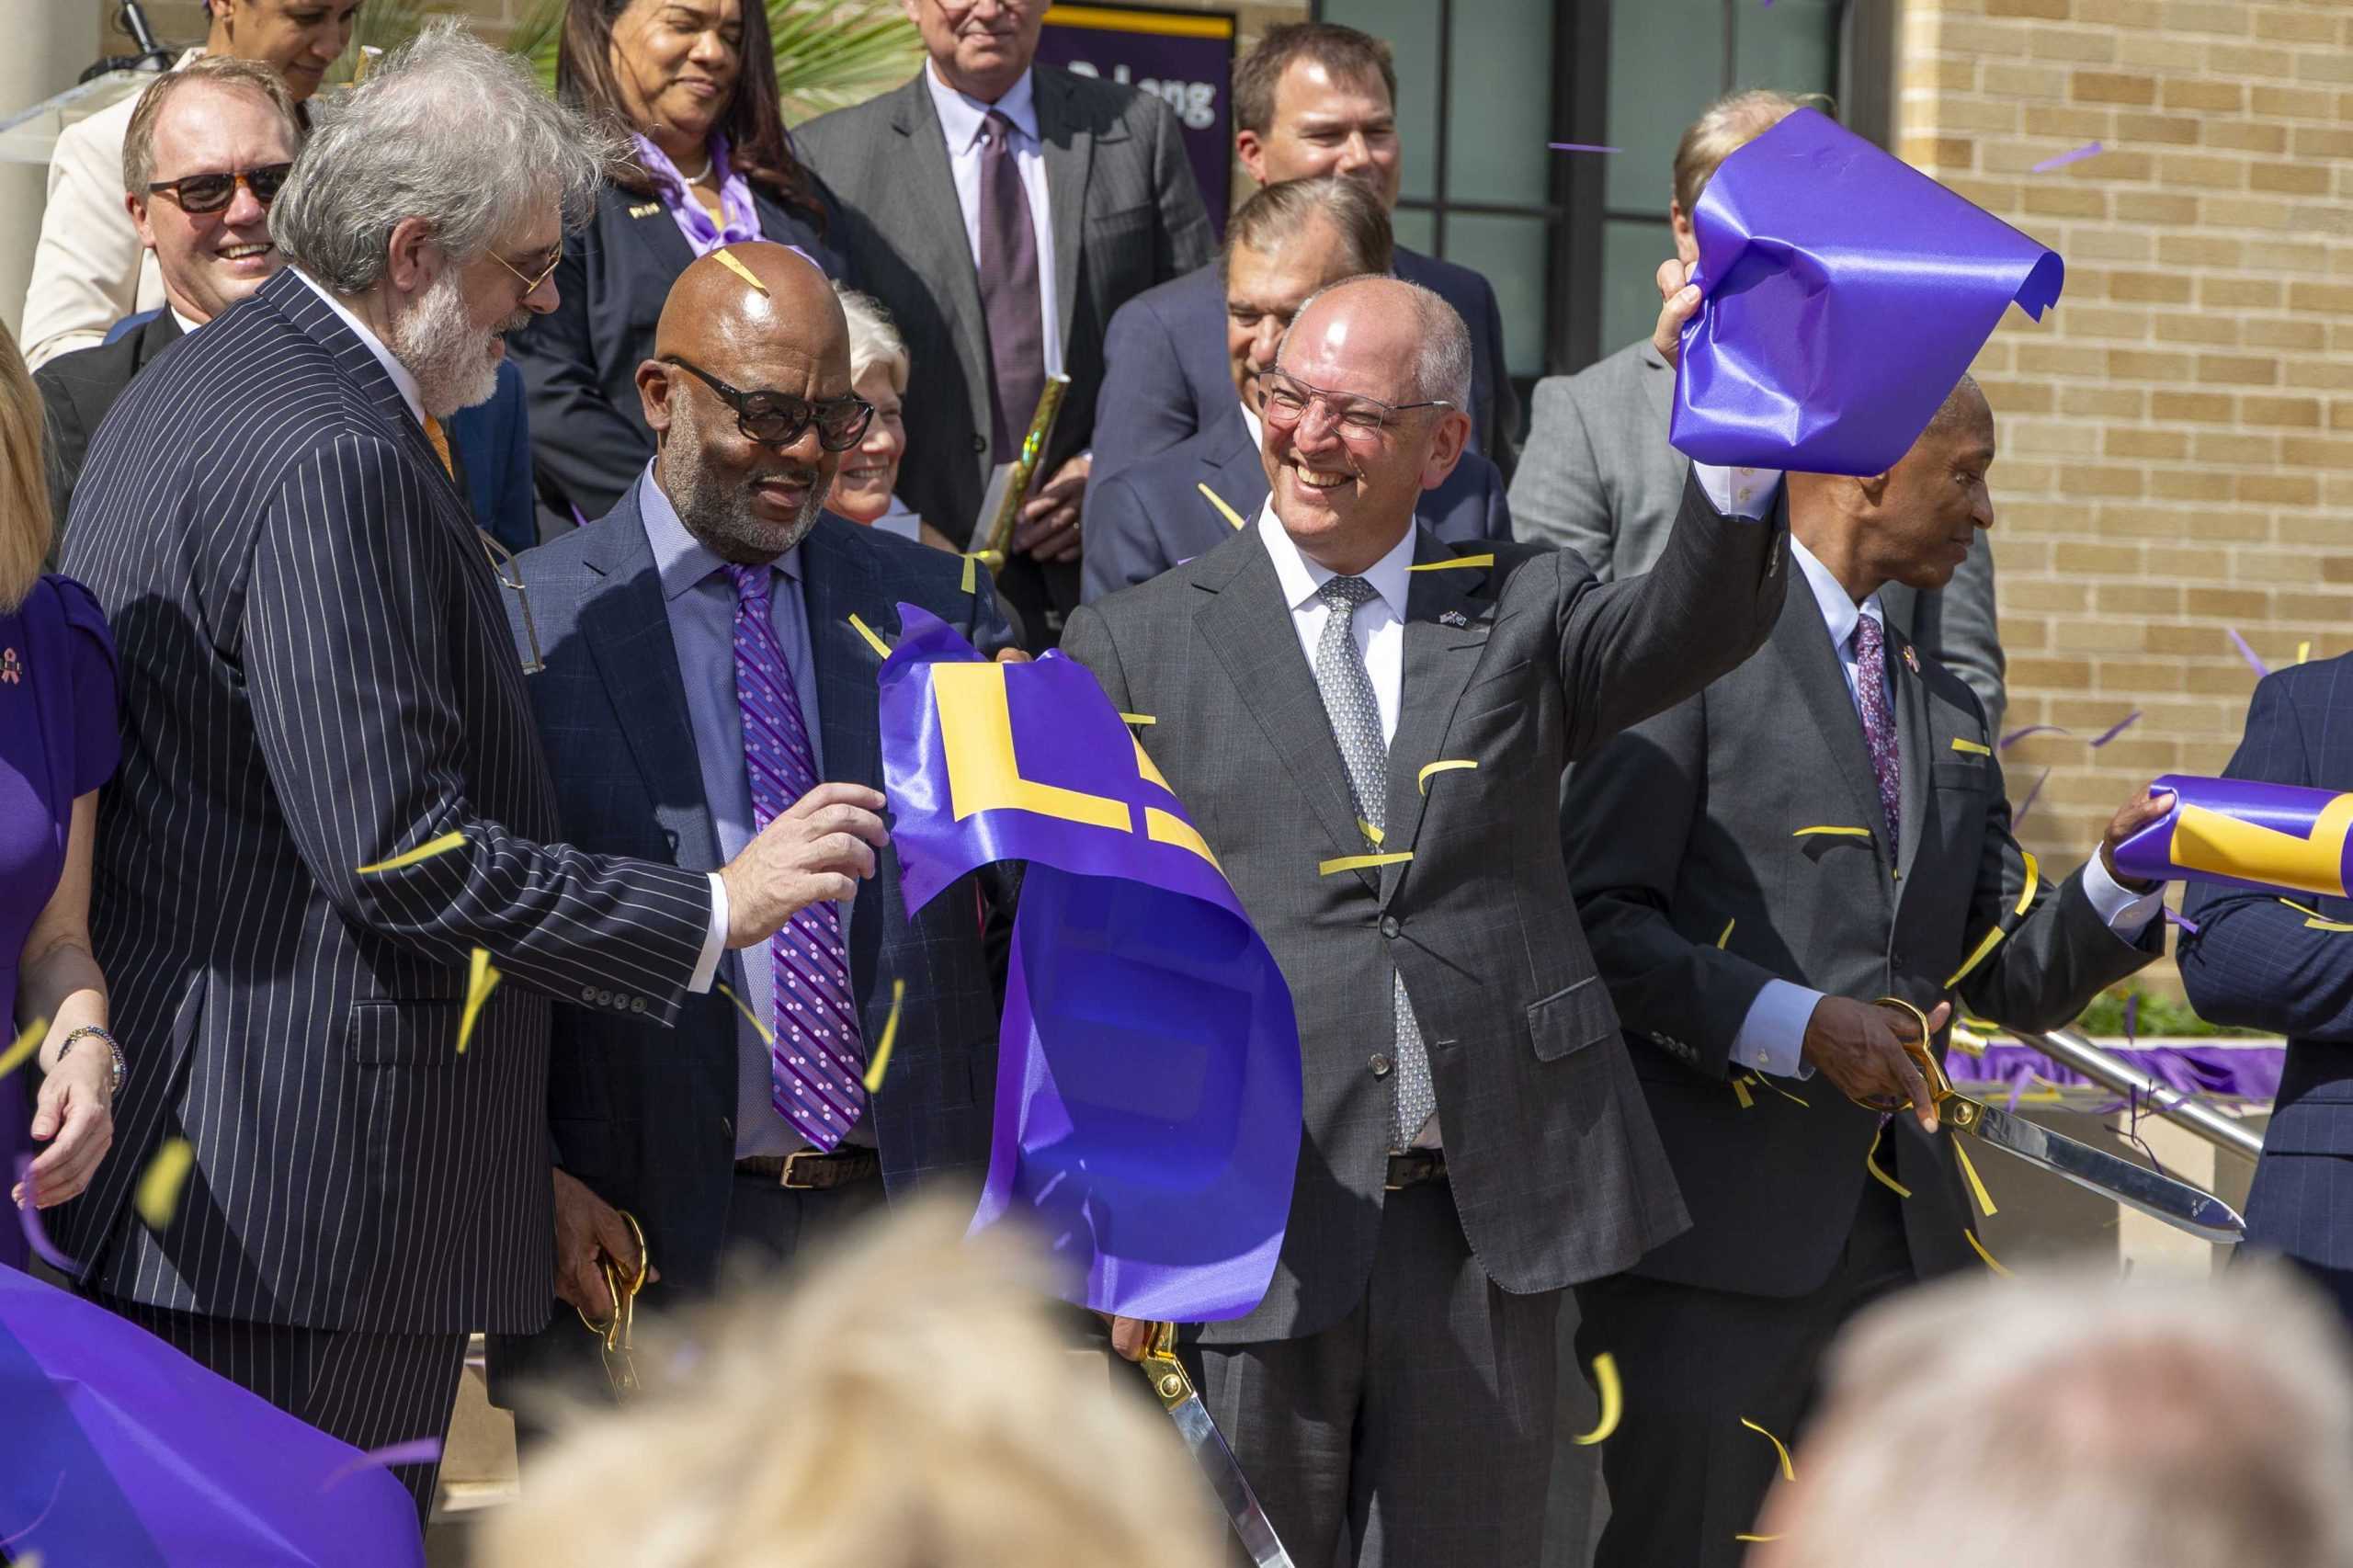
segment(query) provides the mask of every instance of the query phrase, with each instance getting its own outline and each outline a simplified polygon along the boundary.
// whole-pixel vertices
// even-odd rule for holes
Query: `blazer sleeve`
[[[1153,126],[1154,187],[1158,195],[1159,233],[1154,283],[1165,282],[1209,263],[1217,247],[1207,212],[1183,142],[1182,131],[1171,107],[1154,96],[1142,95]]]
[[[98,345],[113,324],[136,311],[143,252],[124,204],[119,140],[109,142],[92,126],[71,127],[60,135],[50,167],[48,196],[22,315],[22,336],[28,366],[36,369],[61,354]]]
[[[2186,924],[2176,954],[2186,994],[2197,1012],[2211,1022],[2338,1044],[2353,1044],[2353,947],[2344,933],[2309,928],[2306,917],[2269,893],[2193,882],[2182,901]],[[2290,683],[2293,676],[2313,677],[2299,668],[2268,675],[2256,686],[2241,744],[2224,772],[2230,778],[2312,788],[2334,788],[2344,781],[2315,777]],[[2322,910],[2332,921],[2343,922],[2347,915],[2331,901]]]
[[[1569,760],[1575,761],[1605,738],[1704,687],[1751,654],[1769,634],[1787,595],[1781,574],[1782,530],[1779,507],[1769,521],[1728,517],[1716,509],[1695,477],[1687,476],[1681,510],[1663,554],[1650,572],[1602,585],[1575,556],[1561,552],[1540,558],[1522,570],[1543,566],[1558,573],[1559,676],[1567,707]]]
[[[1517,535],[1521,540],[1575,551],[1597,576],[1610,576],[1614,534],[1610,511],[1590,433],[1570,378],[1549,378],[1536,384],[1529,444],[1510,486],[1510,508]]]
[[[1201,418],[1168,324],[1152,300],[1127,301],[1113,314],[1106,333],[1104,381],[1097,397],[1092,444],[1093,456],[1087,506],[1094,506],[1097,486],[1138,461],[1182,442],[1197,432]]]
[[[1483,487],[1483,497],[1485,511],[1485,538],[1497,540],[1510,540],[1513,537],[1512,520],[1504,481],[1499,472],[1491,472],[1486,476]]]
[[[1162,558],[1154,529],[1130,474],[1114,475],[1098,488],[1082,515],[1082,602],[1090,602],[1154,576],[1172,564]]]
[[[60,540],[68,516],[73,493],[86,454],[89,433],[71,388],[54,367],[45,366],[33,374],[44,405],[43,464],[51,500],[53,527]]]
[[[1738,953],[1716,947],[1713,935],[1682,929],[1705,916],[1675,907],[1679,877],[1706,815],[1708,695],[1705,691],[1614,737],[1570,771],[1563,791],[1562,840],[1579,918],[1621,1022],[1648,1043],[1675,1039],[1697,1054],[1676,1059],[1710,1077],[1730,1076],[1730,1049],[1753,1003],[1774,974]]]
[[[510,979],[559,997],[620,984],[646,996],[651,1019],[675,1022],[714,915],[708,879],[700,873],[533,843],[480,814],[464,791],[470,758],[483,748],[454,699],[449,627],[467,597],[416,545],[441,529],[416,469],[383,440],[348,437],[296,460],[263,506],[247,593],[242,648],[257,742],[303,866],[348,922],[455,965],[482,947]],[[454,833],[460,846],[393,871],[362,874],[358,869]]]
[[[1487,426],[1482,449],[1507,479],[1516,472],[1519,456],[1518,438],[1520,409],[1509,369],[1501,312],[1490,281],[1483,274],[1479,276],[1484,319],[1482,329],[1489,374],[1483,403]]]
[[[568,247],[555,272],[560,301],[554,312],[535,318],[509,341],[525,382],[528,420],[536,473],[589,520],[609,512],[643,467],[648,452],[644,433],[608,397],[597,363],[591,324],[601,312],[620,307],[589,297],[585,256],[577,247]]]
[[[1921,595],[1915,617],[1915,641],[1971,687],[1983,706],[1989,733],[1998,734],[2006,707],[2006,659],[1998,638],[1995,571],[1989,534],[1980,529],[1961,566],[1942,591]]]
[[[1108,624],[1097,608],[1084,603],[1070,612],[1059,647],[1062,653],[1090,670],[1116,710],[1122,712],[1134,711],[1131,692]]]

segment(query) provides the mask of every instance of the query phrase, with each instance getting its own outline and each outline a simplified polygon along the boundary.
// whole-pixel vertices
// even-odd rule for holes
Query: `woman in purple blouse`
[[[0,1053],[10,1040],[39,1040],[35,1061],[0,1061],[0,1168],[16,1207],[51,1207],[85,1189],[112,1139],[110,1104],[122,1077],[122,1057],[108,1033],[105,981],[92,954],[87,922],[97,787],[113,773],[119,755],[114,655],[107,623],[95,599],[77,582],[41,572],[53,528],[41,464],[42,406],[13,338],[0,326]],[[0,1223],[0,1264],[25,1267],[28,1226]]]

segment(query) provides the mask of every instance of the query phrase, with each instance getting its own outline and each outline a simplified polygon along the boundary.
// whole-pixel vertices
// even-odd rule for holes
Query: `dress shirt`
[[[196,322],[185,315],[175,307],[167,304],[165,308],[180,329],[182,335],[190,335],[197,332],[203,324]]]
[[[1416,529],[1409,526],[1396,544],[1361,575],[1379,597],[1356,607],[1350,626],[1376,699],[1384,745],[1393,740],[1400,709],[1403,672],[1403,622],[1407,602]],[[1320,638],[1330,609],[1318,590],[1336,574],[1303,556],[1277,517],[1271,497],[1262,507],[1256,523],[1263,544],[1270,555],[1310,671],[1314,668]]]
[[[733,860],[757,831],[745,756],[733,641],[738,595],[722,560],[688,530],[648,464],[637,488],[641,515],[658,573],[706,801],[722,860]],[[768,1044],[739,1008],[736,1020],[738,1084],[735,1137],[737,1156],[790,1153],[810,1145],[773,1107],[772,1071]],[[802,561],[797,546],[772,563],[771,625],[787,657],[819,778],[825,775],[813,651],[802,590]],[[773,956],[768,941],[737,949],[741,1001],[764,1021],[774,1019]],[[852,905],[836,903],[846,948]],[[866,1144],[871,1134],[862,1120],[847,1141]]]
[[[1257,414],[1245,399],[1239,404],[1250,438],[1252,448],[1263,453],[1264,448],[1263,426]]]
[[[1047,176],[1035,105],[1034,73],[1027,70],[995,104],[986,104],[946,85],[931,64],[922,74],[942,127],[965,232],[977,273],[981,250],[982,129],[991,109],[1003,113],[1016,128],[1010,143],[1027,198],[1034,233],[1039,278],[1044,370],[1049,377],[1063,373],[1063,357],[1056,294],[1056,260]]]
[[[1802,1059],[1804,1030],[1824,994],[1785,980],[1770,979],[1752,1003],[1729,1051],[1733,1061],[1758,1071],[1781,1076],[1812,1077],[1814,1069]],[[1790,553],[1812,592],[1839,663],[1860,723],[1860,711],[1854,631],[1864,616],[1886,624],[1875,592],[1858,606],[1829,569],[1792,537]],[[2094,908],[2121,940],[2135,941],[2161,908],[2165,887],[2162,882],[2144,894],[2124,888],[2109,874],[2101,857],[2095,852],[2084,869],[2084,889]]]

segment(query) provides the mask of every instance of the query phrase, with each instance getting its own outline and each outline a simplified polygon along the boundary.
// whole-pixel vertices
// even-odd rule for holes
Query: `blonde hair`
[[[45,407],[12,335],[0,324],[0,612],[12,612],[21,606],[42,572],[55,528],[46,480]]]
[[[1813,108],[1835,118],[1835,104],[1823,94],[1790,95],[1769,89],[1745,89],[1729,94],[1711,104],[1686,129],[1678,142],[1673,163],[1674,195],[1685,219],[1689,220],[1709,180],[1728,156],[1801,108]]]
[[[847,323],[853,384],[863,378],[869,369],[879,366],[887,367],[893,391],[904,397],[911,374],[911,355],[886,307],[876,297],[834,283]]]
[[[250,93],[267,102],[286,126],[291,153],[299,155],[306,135],[304,119],[278,72],[265,63],[225,55],[205,55],[159,78],[141,93],[128,126],[123,145],[122,166],[125,192],[145,202],[154,172],[154,130],[172,97],[195,85],[206,85],[223,91]]]
[[[551,1562],[615,1562],[642,1568],[1219,1568],[1219,1520],[1198,1504],[1191,1460],[1141,1390],[1111,1387],[1100,1357],[1074,1354],[1051,1326],[1041,1264],[1002,1230],[964,1241],[967,1210],[937,1201],[898,1212],[797,1274],[798,1289],[759,1290],[708,1314],[665,1353],[640,1323],[636,1360],[651,1390],[630,1406],[583,1419],[547,1459],[526,1469],[522,1499],[486,1519],[477,1563],[523,1568]],[[1123,1364],[1110,1377],[1140,1376]]]

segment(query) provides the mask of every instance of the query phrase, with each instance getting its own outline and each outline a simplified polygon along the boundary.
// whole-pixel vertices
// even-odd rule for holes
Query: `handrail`
[[[2009,1029],[2018,1040],[2058,1062],[2115,1092],[2145,1100],[2151,1111],[2222,1150],[2254,1160],[2261,1153],[2262,1140],[2241,1124],[2190,1097],[2103,1049],[2072,1027],[2045,1033]]]

